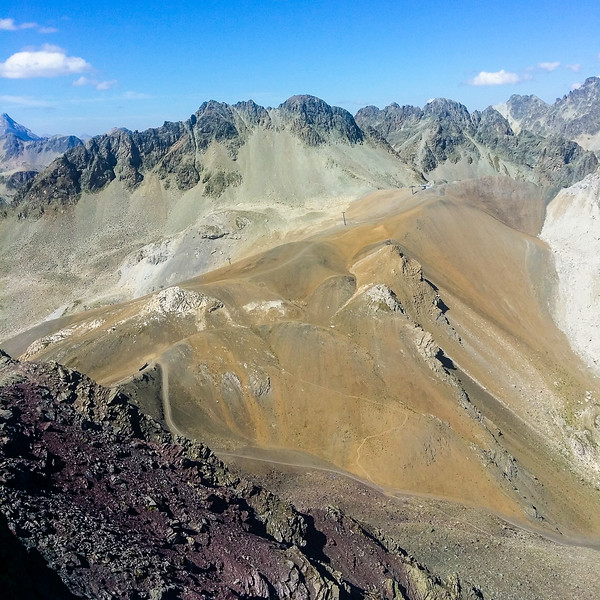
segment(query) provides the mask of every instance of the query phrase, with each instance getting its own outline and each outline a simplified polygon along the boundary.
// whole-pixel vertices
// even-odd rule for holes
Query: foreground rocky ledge
[[[87,377],[55,363],[19,363],[0,351],[0,586],[3,596],[14,598],[133,598],[138,599],[253,598],[397,598],[444,600],[482,597],[478,590],[457,580],[440,582],[393,543],[383,539],[331,506],[304,515],[266,490],[229,473],[225,466],[203,445],[172,436],[119,393],[101,387]]]

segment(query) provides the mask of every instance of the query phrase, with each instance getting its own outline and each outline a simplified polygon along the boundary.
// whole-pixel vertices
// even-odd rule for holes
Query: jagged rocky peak
[[[225,103],[221,103],[211,100],[202,104],[196,113],[190,119],[192,125],[197,136],[197,142],[201,148],[206,148],[213,139],[217,141],[227,141],[240,135],[235,124],[235,118],[231,106]]]
[[[3,194],[5,194],[5,199],[10,203],[16,191],[20,188],[36,174],[68,149],[83,144],[76,136],[62,136],[58,135],[46,138],[37,136],[27,128],[13,120],[8,114],[4,113],[0,117],[0,173],[4,178]]]
[[[252,126],[257,127],[261,126],[267,128],[271,126],[271,119],[267,110],[263,107],[257,104],[252,100],[237,102],[233,107],[246,123]]]
[[[467,124],[470,123],[471,119],[470,113],[466,107],[458,102],[444,98],[437,98],[430,101],[424,106],[423,111],[424,115],[439,118],[449,119]]]
[[[287,123],[292,131],[308,144],[316,146],[329,141],[342,141],[354,144],[363,142],[363,133],[351,114],[344,109],[331,106],[319,98],[309,95],[297,95],[291,97],[279,106],[279,112]]]
[[[521,119],[525,117],[538,116],[544,114],[550,107],[550,105],[534,95],[518,95],[514,94],[509,99],[506,104],[512,116],[517,119]]]
[[[529,130],[537,134],[546,136],[559,135],[580,143],[586,149],[596,151],[600,150],[600,77],[589,77],[581,86],[556,100],[554,104],[548,104],[534,96],[524,96],[514,95],[504,104],[497,107],[509,120],[513,128]]]
[[[28,141],[38,140],[41,138],[29,130],[29,129],[13,120],[7,113],[0,114],[0,136],[4,136],[10,134],[14,135],[21,140]]]
[[[497,110],[492,107],[488,107],[482,112],[477,114],[477,118],[478,132],[482,139],[492,136],[498,137],[505,136],[513,136],[514,132],[510,125],[509,121]]]
[[[368,106],[359,110],[355,117],[356,121],[361,128],[366,129],[372,128],[386,138],[392,133],[402,129],[407,126],[412,125],[416,125],[423,115],[423,111],[418,107],[407,105],[401,106],[396,103],[393,103],[381,110],[374,106]]]
[[[600,77],[588,77],[582,85],[574,89],[569,93],[565,95],[562,99],[557,99],[557,104],[565,104],[576,105],[579,110],[583,107],[596,107],[600,101]]]

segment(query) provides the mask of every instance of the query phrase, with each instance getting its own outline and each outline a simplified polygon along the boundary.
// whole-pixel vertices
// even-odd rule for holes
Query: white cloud
[[[34,22],[27,22],[19,24],[15,23],[14,19],[10,18],[2,18],[0,21],[0,31],[15,31],[29,29],[38,29],[38,32],[43,34],[52,33],[56,33],[58,29],[51,27],[47,27],[41,26]]]
[[[67,56],[64,50],[56,46],[44,45],[41,50],[26,50],[13,54],[5,61],[0,63],[0,77],[12,79],[22,79],[43,77],[48,78],[81,73],[91,69],[91,65],[81,57]]]
[[[15,19],[9,18],[0,19],[0,30],[9,31],[16,31],[22,29],[26,29],[38,27],[36,23],[25,23],[17,25],[14,20]]]
[[[568,64],[570,65],[566,65],[566,68],[574,72],[579,72],[581,68],[581,65],[579,64]]]
[[[91,80],[84,76],[81,76],[72,83],[73,86],[80,87],[91,84]]]
[[[497,85],[514,84],[519,83],[520,77],[515,73],[507,72],[503,69],[496,72],[488,72],[482,71],[474,78],[468,81],[468,84],[475,86],[486,86]]]
[[[94,87],[98,90],[107,90],[112,88],[116,86],[118,81],[114,80],[111,80],[107,81],[97,82]]]
[[[132,91],[126,91],[123,96],[125,99],[129,99],[133,100],[138,99],[145,99],[151,97],[147,94],[143,93],[139,93]]]
[[[80,87],[88,85],[93,87],[98,90],[109,90],[117,85],[117,80],[99,81],[95,79],[82,76],[72,82],[72,86]]]
[[[551,72],[555,70],[559,67],[561,63],[556,61],[557,62],[544,62],[538,63],[537,67],[547,72]]]
[[[582,83],[573,83],[571,86],[571,90],[575,90],[579,89],[582,85]]]

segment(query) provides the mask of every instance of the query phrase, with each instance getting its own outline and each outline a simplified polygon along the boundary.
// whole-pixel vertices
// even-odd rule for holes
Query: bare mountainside
[[[514,134],[505,119],[493,109],[471,114],[459,104],[440,99],[419,110],[408,106],[410,115],[398,125],[398,116],[406,108],[364,109],[354,118],[348,112],[310,96],[294,96],[274,110],[262,108],[251,101],[230,105],[208,101],[188,120],[141,132],[115,130],[66,152],[39,175],[24,184],[0,220],[0,283],[1,295],[0,338],[4,338],[48,318],[87,307],[137,297],[225,264],[248,251],[273,246],[291,231],[301,232],[334,218],[338,220],[350,202],[376,189],[398,188],[442,178],[453,180],[478,176],[504,174],[554,190],[579,180],[597,168],[596,155],[561,137],[546,138],[528,133]]]
[[[600,318],[597,310],[600,293],[600,174],[597,172],[568,188],[561,191],[550,203],[541,236],[552,248],[559,280],[554,307],[555,320],[567,335],[576,350],[597,374],[600,374]]]
[[[592,413],[600,411],[598,383],[586,372],[549,316],[551,257],[546,246],[528,232],[528,211],[500,220],[466,183],[413,195],[408,191],[379,193],[356,203],[348,212],[349,227],[339,226],[271,250],[136,301],[62,319],[14,339],[5,348],[28,359],[55,360],[82,371],[108,386],[133,379],[138,386],[163,385],[162,401],[148,407],[176,431],[234,453],[248,447],[302,450],[384,488],[429,494],[484,507],[514,520],[528,520],[551,530],[597,536],[600,525],[590,509],[597,501],[591,487],[599,481],[598,433]],[[532,187],[532,213],[542,200]],[[567,502],[559,490],[572,489]],[[137,375],[149,366],[158,369]]]
[[[143,298],[66,317],[45,324],[4,343],[6,351],[25,360],[57,360],[123,392],[176,434],[206,441],[220,456],[259,473],[265,464],[278,470],[327,473],[365,483],[376,510],[355,502],[356,518],[375,520],[382,530],[397,536],[414,530],[393,526],[397,502],[418,494],[429,508],[410,508],[435,526],[417,536],[430,544],[412,543],[412,550],[436,572],[464,574],[492,597],[535,598],[553,595],[595,598],[598,583],[589,578],[596,550],[584,559],[586,587],[583,596],[573,573],[562,573],[563,584],[542,581],[549,564],[557,568],[563,551],[583,555],[599,544],[599,445],[600,385],[575,354],[551,317],[553,254],[536,236],[543,224],[545,195],[534,185],[494,178],[439,186],[413,194],[409,190],[376,192],[347,209],[347,226],[337,223]],[[533,536],[522,549],[512,546],[528,575],[529,592],[485,574],[501,565],[506,575],[518,567],[502,553],[508,539],[492,533],[485,553],[476,553],[480,579],[473,576],[473,554],[465,550],[449,561],[441,539],[476,546],[468,531],[451,529],[445,516],[457,512],[484,532],[498,527],[480,514],[494,515]],[[327,501],[323,489],[300,484],[296,490],[275,481],[290,499],[309,505]]]
[[[165,446],[149,448],[157,464],[186,467],[161,430],[206,443],[240,472],[250,471],[320,524],[316,555],[298,550],[283,574],[292,581],[298,568],[317,583],[303,597],[338,597],[434,597],[399,581],[408,566],[443,595],[461,597],[460,581],[470,580],[469,595],[511,599],[598,598],[600,533],[600,381],[593,369],[597,346],[595,238],[598,205],[597,157],[571,140],[515,128],[495,109],[471,113],[457,103],[439,99],[418,110],[410,107],[365,108],[355,117],[310,96],[298,96],[271,110],[249,102],[233,105],[206,102],[188,121],[142,132],[114,131],[68,151],[21,188],[0,219],[1,347],[21,362],[3,356],[3,418],[10,434],[7,471],[9,519],[0,534],[27,547],[57,545],[53,530],[78,504],[69,482],[114,487],[120,474],[101,471],[103,460],[152,491],[161,484],[116,449],[105,432],[93,441],[86,432],[101,431],[107,414],[140,410]],[[222,548],[231,533],[247,544],[268,525],[259,513],[224,482],[206,508],[216,507],[222,525],[207,528]],[[212,589],[262,597],[281,597],[244,563],[223,560],[207,568]],[[205,537],[175,549],[179,528],[156,516],[169,539],[142,548],[153,564],[206,560]],[[84,589],[92,564],[87,556],[66,558],[49,550],[44,557],[66,584]],[[96,462],[86,471],[71,470],[55,442],[54,416],[75,446],[85,439]],[[135,537],[137,524],[154,522],[140,517],[134,494],[123,495],[128,517],[103,514],[101,524]],[[272,555],[269,536],[254,540],[275,561],[262,574],[275,586],[284,553],[296,544],[293,532]],[[172,485],[150,508],[168,506],[180,485],[174,472],[163,479]],[[135,576],[141,597],[180,597],[169,587],[156,591]],[[97,509],[95,493],[83,492],[81,502],[92,508],[81,521],[84,531]],[[33,516],[42,505],[45,512],[30,525],[11,506],[18,500]],[[389,554],[405,548],[433,573]],[[343,528],[356,532],[355,554],[338,535]],[[36,481],[60,504],[59,513],[45,505]],[[51,405],[67,401],[84,410],[81,418]],[[204,470],[222,469],[208,451]],[[45,413],[41,426],[34,417],[37,397]],[[127,429],[114,443],[136,445]],[[164,572],[186,580],[190,573],[179,567]],[[244,552],[243,559],[255,565],[260,556]],[[374,583],[371,566],[388,579]],[[27,478],[25,463],[42,479]],[[132,576],[125,567],[119,585]],[[135,454],[146,465],[147,451]]]
[[[73,136],[55,136],[43,138],[36,135],[24,126],[16,122],[5,113],[0,116],[0,208],[10,203],[17,191],[40,171],[68,149],[82,144],[81,140]]]
[[[245,250],[271,244],[291,229],[301,229],[329,217],[333,210],[339,220],[343,209],[352,200],[374,189],[397,187],[421,181],[420,175],[401,162],[383,141],[366,139],[348,112],[332,108],[317,99],[301,97],[269,112],[251,102],[232,106],[207,102],[187,123],[173,123],[141,134],[119,131],[91,140],[87,145],[68,152],[26,187],[0,226],[2,261],[2,337],[41,320],[58,308],[77,310],[86,305],[135,297],[219,266]]]
[[[135,598],[181,598],[187,600],[207,598],[371,598],[374,594],[391,599],[474,600],[482,597],[480,591],[454,575],[444,582],[433,576],[391,540],[331,507],[300,514],[293,506],[251,482],[232,473],[204,445],[168,435],[157,422],[144,415],[121,394],[113,394],[81,374],[55,364],[19,363],[0,353],[0,388],[2,428],[0,506],[0,579],[4,596],[16,599]]]

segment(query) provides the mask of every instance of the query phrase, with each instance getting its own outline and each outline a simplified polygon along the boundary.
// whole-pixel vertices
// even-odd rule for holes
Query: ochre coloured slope
[[[105,385],[141,383],[151,365],[158,365],[162,406],[156,407],[171,428],[233,454],[264,450],[298,450],[382,488],[441,497],[486,509],[557,535],[567,533],[597,540],[600,533],[597,493],[591,488],[599,473],[582,455],[593,451],[595,433],[587,435],[576,406],[587,392],[600,398],[600,388],[573,354],[563,334],[554,326],[547,308],[552,270],[547,247],[535,237],[535,215],[543,214],[543,200],[535,190],[527,198],[533,205],[521,217],[499,218],[505,209],[491,210],[493,189],[481,198],[466,184],[413,194],[409,190],[378,192],[354,204],[347,212],[347,226],[340,225],[251,256],[203,276],[140,299],[71,317],[31,345],[32,335],[10,341],[7,351],[21,350],[24,358],[54,359],[81,370]]]

